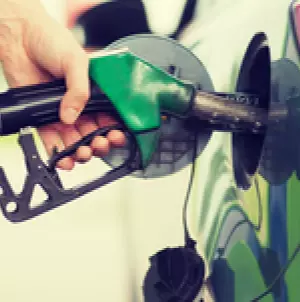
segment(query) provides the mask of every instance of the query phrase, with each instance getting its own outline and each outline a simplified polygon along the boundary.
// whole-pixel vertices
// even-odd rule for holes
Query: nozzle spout
[[[249,94],[245,94],[239,93],[235,94],[213,93],[201,91],[197,91],[193,101],[193,106],[191,111],[191,115],[198,120],[204,122],[206,127],[221,131],[240,132],[265,133],[268,121],[268,113],[266,109],[257,107],[259,100],[258,96]]]

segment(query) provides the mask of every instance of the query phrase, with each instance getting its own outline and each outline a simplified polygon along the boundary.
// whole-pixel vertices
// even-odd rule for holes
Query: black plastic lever
[[[62,185],[56,170],[51,168],[43,162],[39,155],[35,145],[31,128],[21,129],[19,139],[19,143],[23,151],[26,162],[27,174],[22,192],[19,194],[15,194],[12,189],[4,172],[3,168],[0,167],[0,182],[1,186],[0,199],[0,205],[4,215],[10,222],[19,222],[24,221],[39,215],[64,204],[78,198],[83,195],[95,189],[103,186],[132,173],[139,168],[138,151],[134,137],[127,133],[128,135],[130,150],[128,158],[118,167],[111,170],[98,178],[93,180],[88,183],[69,189],[64,189]],[[47,199],[40,205],[33,207],[30,204],[34,190],[36,185],[41,186],[47,195]],[[108,127],[106,128],[97,130],[93,135],[106,135],[111,130],[116,127]],[[65,152],[63,156],[55,159],[52,164],[67,155]],[[73,153],[79,144],[68,150]],[[92,140],[92,135],[87,138]]]
[[[12,88],[5,92],[0,94],[0,135],[6,135],[18,133],[20,129],[27,127],[38,127],[60,121],[59,112],[59,108],[63,95],[68,91],[64,80],[56,80],[52,82],[22,87]],[[113,105],[106,95],[100,90],[100,88],[91,81],[90,84],[90,97],[82,113],[85,114],[99,112],[107,112],[115,118],[119,120],[118,114]]]

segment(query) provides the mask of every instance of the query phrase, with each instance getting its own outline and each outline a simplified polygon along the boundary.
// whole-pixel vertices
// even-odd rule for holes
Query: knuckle
[[[76,95],[77,100],[82,101],[87,101],[89,99],[90,95],[89,90],[86,88],[76,87],[74,91],[75,97]]]
[[[87,67],[89,63],[89,58],[88,56],[83,49],[80,49],[80,59],[82,63],[82,65],[86,66]]]
[[[65,65],[66,69],[72,68],[74,66],[80,66],[80,68],[87,68],[89,63],[89,60],[87,55],[83,49],[78,45],[74,45],[74,47],[68,47],[64,54],[63,59],[63,65]]]

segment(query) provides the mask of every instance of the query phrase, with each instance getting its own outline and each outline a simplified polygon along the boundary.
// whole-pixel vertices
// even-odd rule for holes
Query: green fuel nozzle
[[[89,72],[91,80],[91,98],[81,114],[86,114],[98,112],[107,112],[117,118],[135,137],[140,155],[142,170],[146,167],[155,151],[159,137],[162,115],[174,116],[180,119],[193,119],[196,128],[224,131],[262,133],[265,129],[268,118],[266,110],[257,107],[260,96],[242,93],[218,93],[199,90],[192,82],[179,79],[166,71],[137,56],[128,50],[112,51],[90,59]],[[15,133],[27,126],[37,127],[59,121],[59,106],[61,98],[66,91],[66,85],[62,79],[49,83],[11,89],[4,93],[0,94],[0,134],[5,135]]]
[[[239,93],[233,94],[207,92],[196,89],[195,84],[177,78],[128,51],[115,54],[92,59],[90,65],[90,74],[92,79],[107,96],[128,128],[135,136],[141,154],[142,168],[146,166],[155,150],[159,136],[162,114],[176,116],[181,119],[187,119],[192,118],[198,121],[198,127],[206,128],[223,131],[249,131],[255,133],[262,133],[266,127],[267,111],[254,106],[259,102],[259,97],[255,95]],[[250,106],[244,103],[255,104]]]

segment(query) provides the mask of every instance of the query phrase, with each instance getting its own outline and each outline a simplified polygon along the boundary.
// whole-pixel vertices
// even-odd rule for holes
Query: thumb
[[[77,119],[84,107],[89,98],[90,94],[89,76],[88,72],[89,64],[89,60],[87,54],[83,51],[73,56],[68,56],[63,63],[63,72],[65,76],[67,88],[67,91],[63,98],[61,102],[60,109],[60,119],[66,124],[73,124]]]

